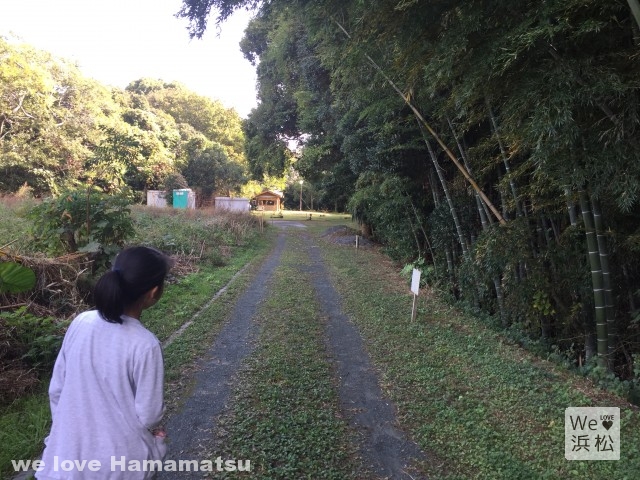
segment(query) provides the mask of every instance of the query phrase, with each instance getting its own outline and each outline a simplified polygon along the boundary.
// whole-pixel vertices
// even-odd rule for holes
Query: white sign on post
[[[420,270],[414,268],[413,270],[411,286],[411,290],[415,295],[419,295],[420,282],[421,272]]]

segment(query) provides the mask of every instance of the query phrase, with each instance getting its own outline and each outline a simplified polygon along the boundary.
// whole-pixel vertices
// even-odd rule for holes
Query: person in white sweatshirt
[[[99,279],[94,290],[96,309],[79,314],[69,326],[55,364],[49,390],[52,425],[36,476],[38,480],[105,479],[145,480],[155,476],[153,461],[162,461],[166,453],[165,434],[159,426],[164,413],[163,391],[164,373],[162,350],[158,340],[140,321],[142,311],[154,305],[162,295],[165,278],[171,267],[171,259],[159,251],[148,247],[132,247],[124,250],[116,257],[112,268]]]

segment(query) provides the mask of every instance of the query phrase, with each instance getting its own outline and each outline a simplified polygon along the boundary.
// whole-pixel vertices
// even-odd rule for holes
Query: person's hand
[[[157,437],[165,438],[167,435],[166,430],[165,432],[164,427],[157,427],[151,431],[152,434]]]

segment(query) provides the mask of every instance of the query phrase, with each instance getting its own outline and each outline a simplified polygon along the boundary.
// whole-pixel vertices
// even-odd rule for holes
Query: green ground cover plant
[[[624,399],[600,390],[592,383],[529,353],[488,327],[481,321],[452,307],[433,294],[421,298],[418,319],[412,324],[410,320],[411,298],[408,286],[400,277],[398,268],[375,250],[357,251],[320,242],[337,288],[343,295],[345,308],[361,331],[373,360],[381,372],[383,386],[396,404],[401,424],[425,450],[433,453],[431,478],[582,478],[634,478],[640,470],[640,416],[637,408],[630,406]],[[622,410],[621,461],[568,462],[564,457],[564,410],[571,406],[618,406]]]

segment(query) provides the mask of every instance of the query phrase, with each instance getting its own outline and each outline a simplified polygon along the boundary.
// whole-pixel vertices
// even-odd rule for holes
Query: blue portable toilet
[[[190,189],[174,189],[173,192],[173,208],[179,208],[184,209],[188,208],[189,199],[189,195]]]

